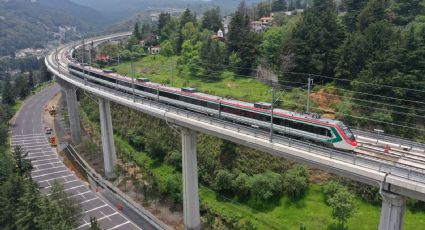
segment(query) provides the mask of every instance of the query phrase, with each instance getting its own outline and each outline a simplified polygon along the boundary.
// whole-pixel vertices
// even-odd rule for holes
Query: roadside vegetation
[[[17,112],[25,99],[29,95],[43,89],[51,78],[51,75],[41,69],[41,75],[34,76],[32,70],[27,74],[20,75],[12,81],[8,75],[2,84],[2,100],[0,104],[0,225],[2,229],[73,229],[77,226],[80,213],[80,209],[68,195],[64,191],[63,186],[57,183],[52,183],[49,192],[50,196],[42,195],[37,183],[31,179],[31,172],[33,168],[30,160],[26,159],[28,153],[18,146],[10,150],[9,135],[9,121],[15,112]]]
[[[364,185],[355,183],[341,178],[331,176],[332,180],[313,181],[314,173],[322,173],[258,151],[224,141],[220,139],[202,134],[198,134],[198,165],[200,185],[201,210],[204,229],[298,229],[301,225],[311,229],[376,229],[379,222],[381,200],[377,190]],[[117,155],[123,165],[136,164],[142,176],[136,178],[126,170],[124,166],[120,166],[115,170],[119,177],[123,177],[137,185],[135,189],[137,193],[144,194],[143,203],[156,202],[157,199],[168,200],[170,209],[181,210],[182,199],[181,157],[180,136],[163,121],[115,104],[111,105]],[[99,135],[99,113],[96,104],[90,99],[83,96],[81,105],[84,114],[91,123],[90,136]],[[405,229],[413,229],[425,220],[425,215],[420,202],[409,200],[408,210],[406,210]]]

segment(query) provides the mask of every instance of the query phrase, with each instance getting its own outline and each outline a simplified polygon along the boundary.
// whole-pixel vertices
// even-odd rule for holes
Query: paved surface
[[[33,179],[39,183],[42,193],[48,194],[53,181],[57,181],[64,185],[65,191],[69,193],[69,196],[75,199],[82,209],[82,218],[80,221],[80,226],[76,229],[88,229],[91,217],[96,217],[102,229],[141,229],[123,215],[94,192],[89,189],[77,176],[64,165],[54,149],[51,148],[43,131],[43,127],[42,116],[44,112],[44,107],[48,100],[61,90],[57,85],[56,85],[30,98],[21,109],[16,119],[16,123],[12,133],[12,146],[20,145],[28,152],[34,168],[32,172]]]

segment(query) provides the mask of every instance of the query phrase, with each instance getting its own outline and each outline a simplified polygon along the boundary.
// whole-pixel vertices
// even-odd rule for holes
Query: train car
[[[155,100],[182,108],[206,114],[250,126],[269,130],[271,125],[271,106],[269,103],[259,102],[254,104],[230,99],[221,98],[216,96],[200,93],[193,88],[182,88],[169,87],[143,80],[139,80],[134,83],[135,93],[139,96]],[[313,116],[280,109],[273,109],[273,131],[279,135],[287,135],[310,141],[338,149],[352,151],[357,145],[356,139],[350,130],[343,122],[335,120],[318,118],[317,116]],[[108,87],[120,90],[125,92],[132,93],[132,80],[117,74],[109,73],[90,67],[84,67],[76,63],[70,63],[68,66],[71,73],[76,76],[102,85]]]

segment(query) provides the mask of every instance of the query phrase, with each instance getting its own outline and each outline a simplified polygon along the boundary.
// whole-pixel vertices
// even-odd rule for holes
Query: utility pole
[[[92,50],[90,47],[89,52],[89,58],[90,66],[92,66]]]
[[[307,105],[306,112],[309,113],[310,113],[310,101],[311,85],[313,84],[313,80],[315,80],[311,78],[309,74],[308,83],[308,90],[307,101]]]
[[[174,84],[173,80],[173,76],[174,78],[173,73],[173,65],[174,63],[171,59],[170,61],[170,65],[171,79],[171,85],[173,88],[173,82]]]
[[[131,57],[131,72],[132,84],[133,98],[133,102],[135,102],[135,92],[134,77],[134,71],[133,64],[133,60]]]
[[[273,138],[273,120],[274,114],[273,114],[275,99],[275,86],[273,83],[272,92],[272,100],[270,112],[270,134],[269,141],[272,142]]]

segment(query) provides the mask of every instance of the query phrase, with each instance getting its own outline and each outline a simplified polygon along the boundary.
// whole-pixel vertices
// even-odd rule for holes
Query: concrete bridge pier
[[[105,99],[99,98],[99,105],[100,119],[101,127],[102,145],[104,161],[104,166],[105,174],[106,178],[110,179],[115,177],[114,172],[114,167],[116,164],[116,151],[113,137],[113,133],[112,120],[110,108],[110,102]]]
[[[380,219],[379,230],[403,230],[403,224],[404,210],[406,205],[406,201],[405,197],[399,195],[386,192],[382,192],[382,197],[383,199]]]
[[[182,142],[182,160],[183,182],[183,200],[184,218],[184,222],[185,230],[197,230],[201,229],[199,205],[198,182],[197,157],[197,153],[196,132],[192,130],[185,128],[181,128]]]
[[[57,78],[57,82],[58,82],[62,89],[61,92],[65,94],[69,118],[72,142],[76,145],[80,144],[81,142],[81,130],[79,113],[79,109],[77,101],[77,94],[76,96],[77,87],[73,86],[65,81],[59,79],[61,78]]]

